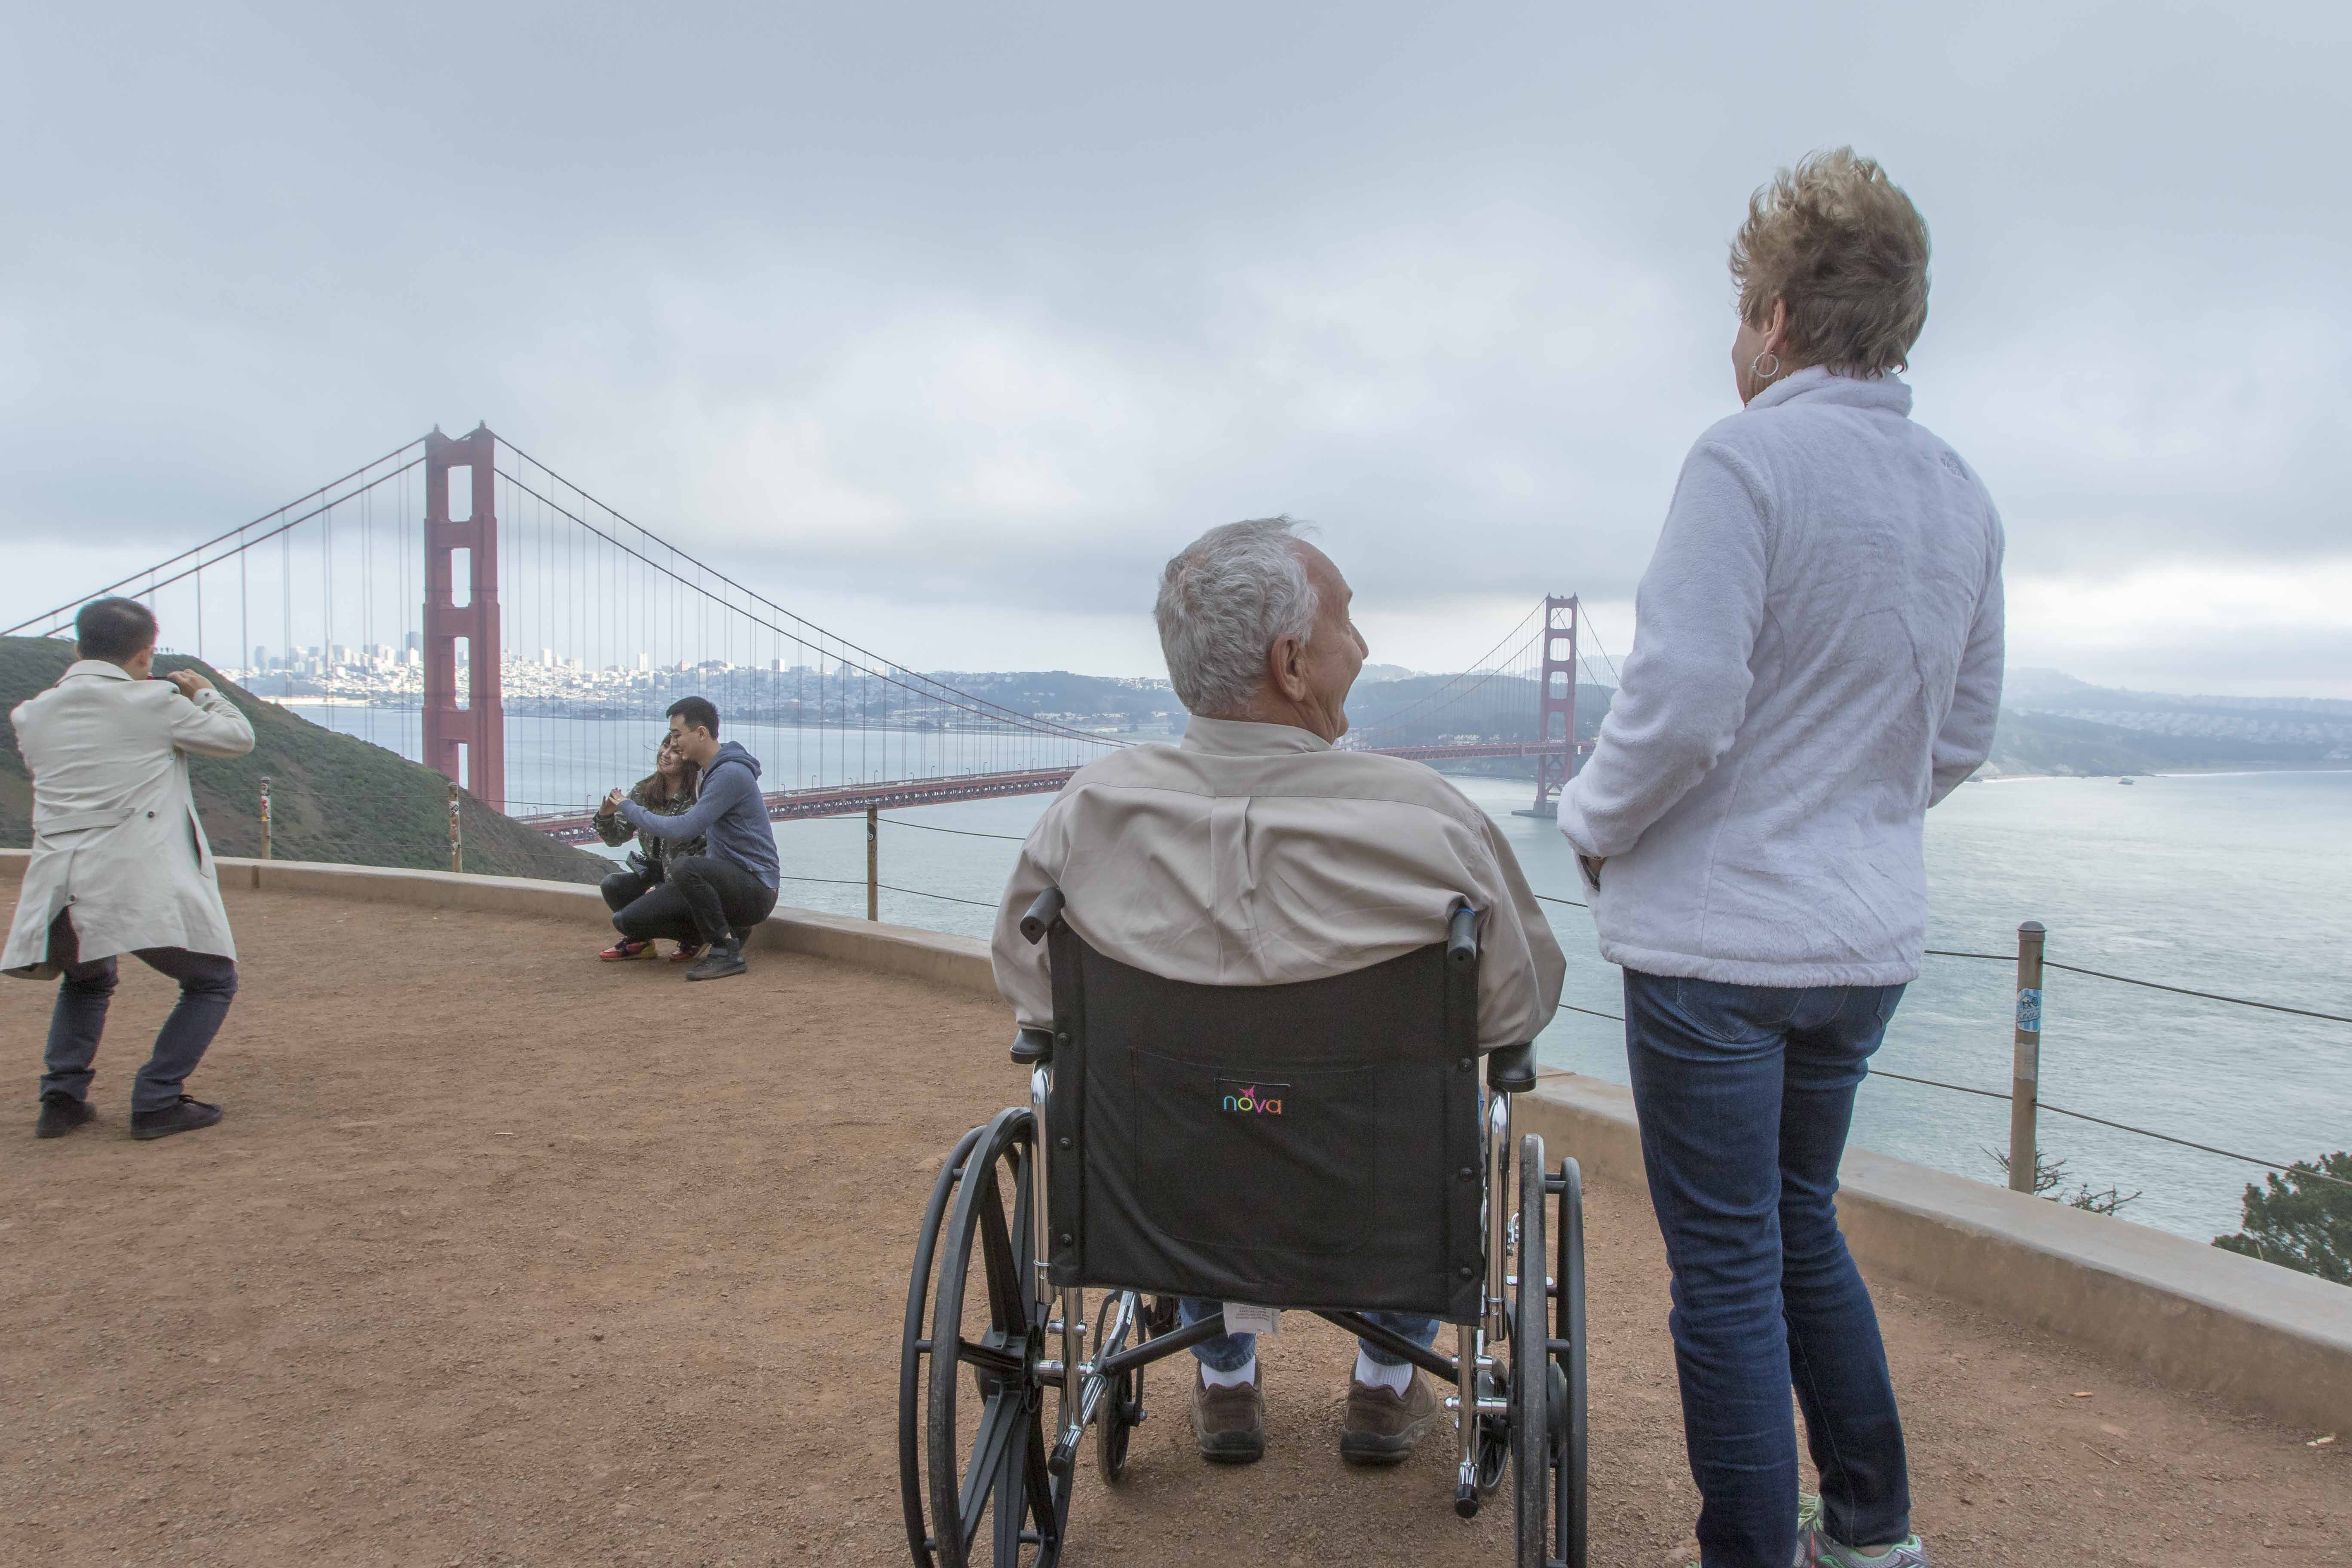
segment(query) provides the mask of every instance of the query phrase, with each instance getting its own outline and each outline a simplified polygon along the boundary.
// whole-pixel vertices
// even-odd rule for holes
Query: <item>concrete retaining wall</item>
[[[2232,1404],[2326,1431],[2352,1431],[2352,1289],[2181,1237],[1857,1149],[1849,1151],[1841,1172],[1840,1218],[1852,1252],[1872,1280],[1903,1282],[2021,1321],[2139,1366],[2166,1384],[2218,1394]],[[1630,1090],[1622,1086],[1567,1073],[1547,1073],[1534,1096],[1521,1097],[1515,1109],[1517,1128],[1544,1134],[1549,1159],[1573,1154],[1589,1178],[1642,1184],[1645,1176]]]
[[[2031,1325],[2139,1366],[2167,1384],[2214,1394],[2236,1405],[2324,1430],[2352,1431],[2352,1289],[2162,1233],[1858,1150],[1849,1152],[1842,1174],[1841,1220],[1856,1259],[1874,1279],[1902,1281]],[[603,904],[594,888],[535,880],[347,866],[223,858],[223,884],[603,923]],[[759,933],[755,945],[846,963],[994,995],[984,942],[919,930],[780,907]],[[1570,1074],[1548,1073],[1536,1093],[1518,1100],[1519,1128],[1543,1133],[1551,1155],[1574,1154],[1589,1178],[1641,1185],[1643,1167],[1630,1094],[1623,1087]],[[0,880],[19,878],[26,851],[0,849]]]

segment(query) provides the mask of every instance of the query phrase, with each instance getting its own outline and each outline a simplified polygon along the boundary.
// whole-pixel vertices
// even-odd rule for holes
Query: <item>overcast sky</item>
[[[2345,118],[2352,6],[2325,5],[1455,6],[1382,5],[608,6],[28,6],[0,35],[8,162],[0,275],[1,625],[262,512],[425,429],[488,423],[557,469],[818,622],[917,666],[1160,673],[1147,610],[1157,563],[1210,523],[1283,510],[1314,520],[1353,584],[1377,660],[1455,668],[1549,591],[1581,593],[1617,654],[1683,451],[1733,407],[1725,247],[1749,190],[1807,150],[1846,142],[1883,161],[1928,217],[1936,246],[1931,319],[1914,355],[1915,414],[1972,460],[2007,518],[2012,661],[2152,689],[2352,696],[2352,546],[2342,486],[2352,377]]]

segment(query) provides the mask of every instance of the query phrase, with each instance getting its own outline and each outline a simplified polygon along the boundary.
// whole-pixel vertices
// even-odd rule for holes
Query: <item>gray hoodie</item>
[[[749,871],[772,890],[780,884],[780,864],[774,836],[759,786],[761,763],[738,742],[726,742],[702,771],[698,796],[690,809],[669,816],[650,812],[634,801],[623,801],[617,814],[646,837],[678,840],[708,836],[709,855]]]

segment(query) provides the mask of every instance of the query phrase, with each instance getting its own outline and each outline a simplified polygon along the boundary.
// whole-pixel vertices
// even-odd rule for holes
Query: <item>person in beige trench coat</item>
[[[208,843],[190,794],[188,755],[242,756],[255,744],[250,721],[202,676],[189,670],[150,680],[157,626],[152,614],[134,600],[100,599],[77,616],[78,659],[53,688],[17,706],[10,716],[35,789],[32,848],[0,970],[20,979],[63,977],[47,1039],[37,1136],[58,1137],[93,1119],[86,1096],[121,954],[128,952],[181,984],[181,997],[133,1086],[132,1135],[151,1139],[217,1122],[221,1111],[182,1092],[182,1084],[207,1049],[236,990],[236,952]]]

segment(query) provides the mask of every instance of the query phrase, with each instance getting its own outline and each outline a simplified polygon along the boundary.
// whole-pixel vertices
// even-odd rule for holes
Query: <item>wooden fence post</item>
[[[866,918],[871,921],[878,921],[878,808],[870,805],[866,810]]]
[[[2019,926],[2016,1006],[2011,1120],[2009,1187],[2030,1195],[2034,1192],[2038,1163],[2036,1142],[2045,927],[2041,921],[2029,920]]]

